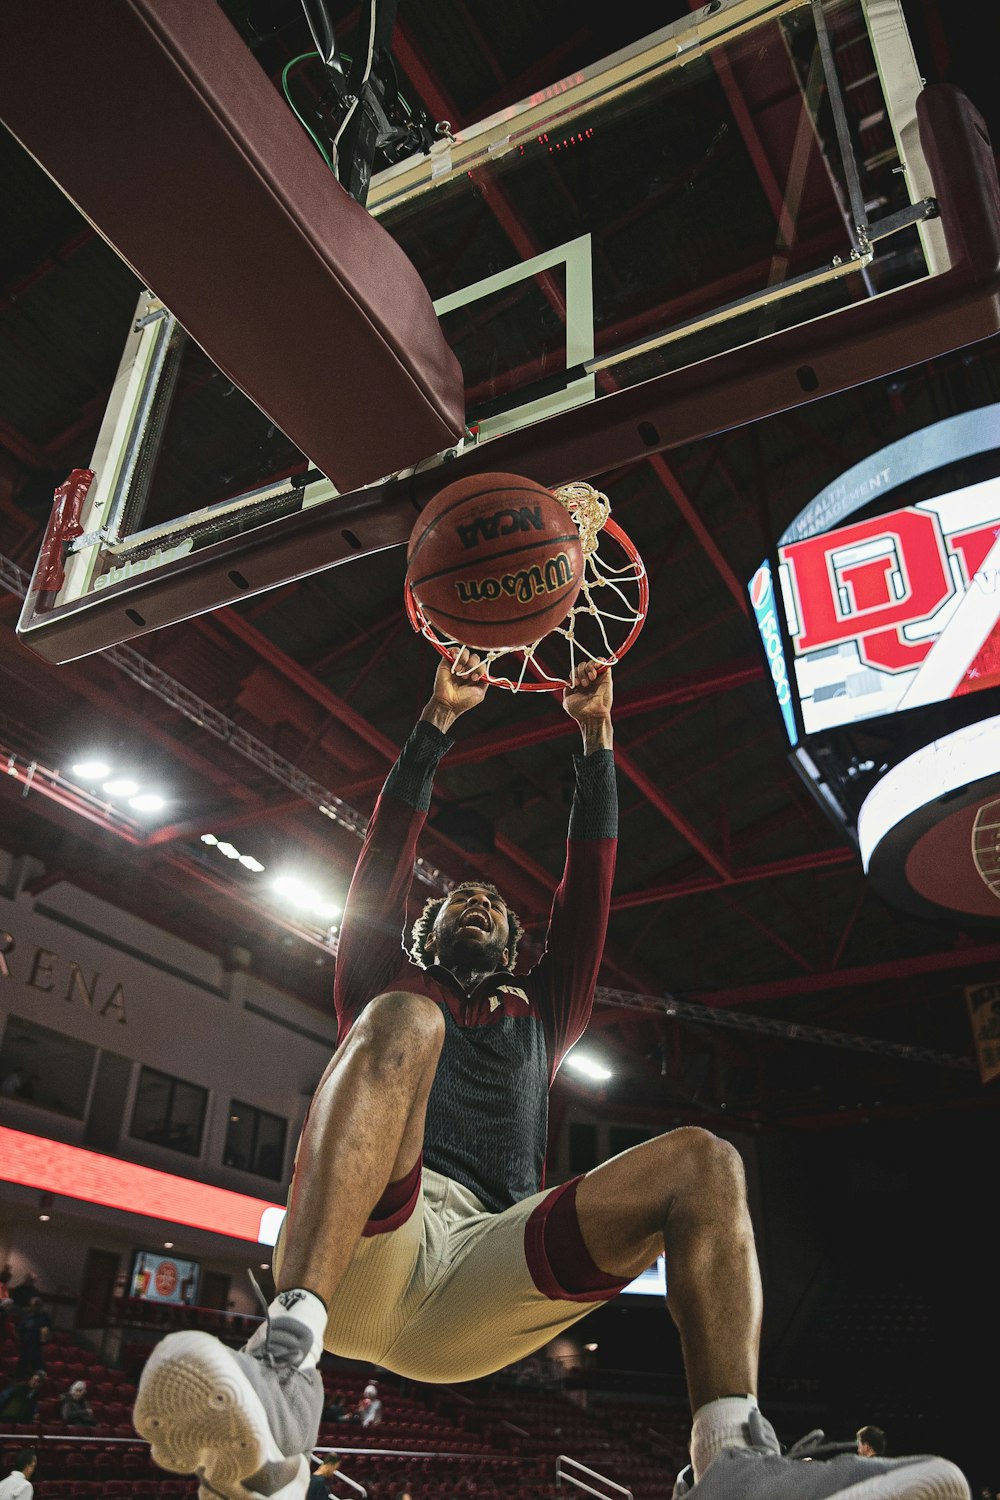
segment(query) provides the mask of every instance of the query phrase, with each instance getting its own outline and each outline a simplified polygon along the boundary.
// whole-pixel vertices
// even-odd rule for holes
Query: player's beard
[[[503,967],[504,942],[501,936],[495,932],[482,942],[463,937],[460,932],[446,933],[438,935],[438,962],[456,974],[467,973],[483,974],[493,972]]]

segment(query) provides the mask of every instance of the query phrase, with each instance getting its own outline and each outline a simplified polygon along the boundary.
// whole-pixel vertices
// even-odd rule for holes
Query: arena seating
[[[587,1407],[563,1393],[501,1387],[485,1381],[455,1389],[405,1384],[379,1373],[384,1419],[367,1429],[350,1420],[322,1425],[318,1447],[336,1449],[344,1455],[343,1470],[366,1488],[370,1500],[394,1500],[405,1488],[418,1500],[565,1500],[567,1489],[555,1486],[556,1457],[564,1453],[630,1488],[636,1500],[668,1500],[676,1470],[685,1461],[686,1419],[667,1405],[586,1396]],[[197,1494],[194,1479],[168,1476],[151,1464],[147,1445],[134,1431],[130,1418],[139,1364],[125,1369],[102,1364],[93,1351],[77,1346],[69,1333],[58,1331],[46,1350],[47,1381],[36,1423],[4,1425],[0,1417],[0,1456],[9,1467],[18,1449],[30,1443],[40,1454],[34,1483],[37,1500],[96,1500],[100,1497],[137,1496],[158,1500]],[[92,1428],[70,1427],[58,1420],[60,1397],[74,1379],[85,1379],[98,1425]],[[324,1360],[324,1380],[328,1401],[339,1391],[349,1413],[356,1408],[369,1375]],[[13,1376],[18,1348],[13,1334],[0,1347],[0,1369],[7,1380]],[[218,1330],[237,1343],[247,1336],[229,1318]],[[126,1348],[147,1356],[156,1338]]]

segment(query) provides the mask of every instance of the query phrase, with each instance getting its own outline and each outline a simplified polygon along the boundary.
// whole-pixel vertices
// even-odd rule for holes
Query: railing
[[[348,1475],[338,1468],[334,1477],[339,1481],[347,1485],[362,1498],[360,1500],[367,1500],[368,1493],[366,1488],[359,1482]],[[322,1460],[324,1456],[323,1454],[316,1455]]]
[[[564,1466],[570,1466],[600,1483],[626,1500],[633,1500],[632,1491],[566,1455],[559,1455],[556,1461],[556,1482],[560,1487],[564,1479],[569,1483],[601,1500],[613,1500],[604,1490],[596,1489],[590,1484],[573,1474],[565,1472]]]
[[[23,1431],[0,1431],[0,1442],[23,1446],[44,1444],[101,1449],[118,1448],[134,1450],[150,1448],[149,1442],[136,1434],[128,1437],[85,1435],[81,1433],[57,1433],[40,1430],[28,1435]],[[314,1458],[319,1461],[334,1455],[344,1458],[363,1456],[378,1458],[406,1458],[420,1460],[435,1458],[467,1459],[469,1454],[445,1450],[356,1448],[338,1448],[321,1445],[312,1450]],[[367,1500],[368,1492],[365,1486],[339,1468],[335,1477],[346,1485],[362,1500]],[[505,1469],[520,1462],[508,1455],[484,1454],[478,1456],[490,1467]],[[622,1489],[621,1494],[631,1500],[631,1492]],[[7,1425],[0,1421],[0,1429]],[[602,1492],[590,1491],[598,1496]]]

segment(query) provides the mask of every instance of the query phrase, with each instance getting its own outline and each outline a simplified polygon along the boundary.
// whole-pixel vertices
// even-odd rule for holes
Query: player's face
[[[467,967],[482,970],[507,966],[508,957],[509,927],[506,905],[502,898],[478,885],[467,885],[457,888],[439,910],[432,931],[431,958],[447,967]]]

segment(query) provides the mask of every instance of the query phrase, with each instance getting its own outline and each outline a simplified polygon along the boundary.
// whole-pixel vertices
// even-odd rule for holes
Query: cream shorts
[[[600,1272],[586,1251],[576,1218],[575,1197],[578,1178],[532,1196],[499,1213],[488,1211],[466,1187],[418,1164],[406,1203],[387,1216],[370,1219],[328,1310],[325,1347],[337,1355],[375,1364],[415,1380],[443,1383],[476,1379],[524,1358],[584,1316],[596,1304],[612,1298],[628,1283]],[[282,1233],[274,1252],[274,1274],[279,1274],[284,1242]]]

